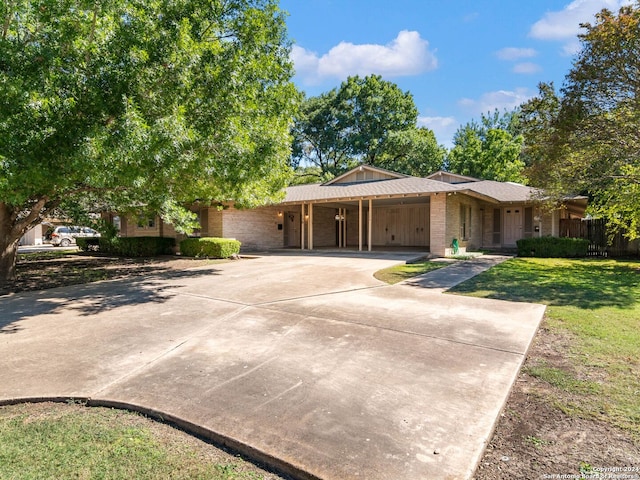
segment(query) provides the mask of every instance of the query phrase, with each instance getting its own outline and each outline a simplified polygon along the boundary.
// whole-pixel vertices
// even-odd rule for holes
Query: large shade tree
[[[631,239],[640,236],[640,4],[621,8],[617,14],[605,9],[596,15],[595,23],[582,25],[586,32],[579,36],[582,46],[559,94],[548,84],[540,84],[540,95],[522,106],[523,116],[523,130],[526,140],[525,152],[531,163],[530,174],[536,182],[558,197],[565,194],[589,194],[591,212],[606,217],[611,226],[624,230]]]
[[[521,150],[523,142],[523,138],[519,130],[519,115],[517,111],[500,113],[496,111],[492,114],[482,115],[480,123],[473,121],[461,126],[454,135],[454,145],[448,155],[447,162],[447,169],[454,173],[488,180],[522,182],[526,182],[523,172],[525,164],[521,158]]]
[[[417,109],[411,94],[403,91],[395,84],[375,75],[350,77],[337,88],[316,97],[310,97],[304,101],[295,123],[292,163],[302,175],[325,179],[338,175],[355,165],[364,163],[369,165],[393,169],[406,174],[423,174],[440,168],[445,151],[437,143],[433,132],[425,128],[417,128]]]
[[[181,203],[198,199],[232,200],[251,206],[276,197],[289,178],[290,124],[298,95],[291,81],[292,71],[283,15],[275,0],[39,0],[12,0],[0,2],[0,283],[14,278],[18,239],[30,228],[65,204],[81,207],[101,206],[115,208],[143,206],[179,223],[186,218]]]

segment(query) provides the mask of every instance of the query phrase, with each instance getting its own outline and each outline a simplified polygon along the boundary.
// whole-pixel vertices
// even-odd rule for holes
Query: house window
[[[137,225],[138,229],[155,228],[155,217],[147,216],[139,216],[138,219]]]
[[[534,226],[533,223],[533,207],[526,207],[524,210],[524,238],[529,238],[533,237]]]
[[[460,237],[462,240],[466,240],[469,238],[471,229],[471,207],[467,205],[460,205]]]
[[[493,224],[492,239],[492,243],[495,245],[501,244],[501,209],[495,208],[493,211]]]

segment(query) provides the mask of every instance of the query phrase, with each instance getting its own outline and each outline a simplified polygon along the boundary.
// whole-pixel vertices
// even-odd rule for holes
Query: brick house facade
[[[586,199],[581,197],[570,199],[551,212],[542,209],[537,201],[540,191],[531,187],[508,182],[487,181],[440,171],[425,178],[413,177],[363,165],[323,184],[292,186],[287,189],[285,199],[278,204],[253,209],[237,209],[232,203],[221,209],[216,207],[197,207],[201,225],[200,235],[240,239],[245,251],[280,248],[354,248],[361,250],[408,247],[442,256],[450,254],[455,239],[461,249],[512,249],[519,238],[558,234],[560,218],[582,218],[586,207]],[[121,231],[122,236],[156,235],[177,236],[170,225],[162,225],[159,219],[144,221],[139,219],[134,222],[122,220]]]

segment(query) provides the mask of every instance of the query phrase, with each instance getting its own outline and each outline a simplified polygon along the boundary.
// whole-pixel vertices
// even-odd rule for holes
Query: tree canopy
[[[289,179],[290,126],[298,94],[290,80],[292,75],[284,18],[275,0],[107,0],[99,2],[83,0],[13,0],[0,3],[0,281],[12,278],[17,242],[26,231],[66,203],[76,206],[102,205],[114,208],[146,206],[172,220],[185,218],[180,203],[197,199],[233,200],[250,206],[276,198]]]
[[[438,145],[432,131],[424,128],[417,128],[417,109],[411,94],[403,91],[394,83],[383,80],[380,76],[372,75],[365,77],[350,77],[337,88],[318,96],[305,99],[295,123],[292,163],[304,175],[316,174],[320,180],[336,176],[356,165],[364,163],[413,175],[431,173],[441,167],[444,156],[444,149]]]
[[[449,153],[447,159],[447,169],[451,172],[487,180],[510,181],[522,183],[526,182],[523,172],[525,164],[520,157],[523,139],[519,131],[517,111],[501,113],[496,111],[492,114],[482,115],[480,123],[473,121],[459,127],[454,136],[454,146]]]
[[[540,84],[540,95],[522,106],[523,116],[523,129],[526,139],[525,154],[531,163],[530,174],[535,181],[557,197],[568,194],[588,194],[590,198],[590,209],[593,214],[605,216],[611,225],[624,230],[631,239],[640,236],[640,5],[622,7],[617,14],[605,9],[596,15],[595,23],[582,25],[586,32],[579,36],[582,46],[559,94],[548,84]]]

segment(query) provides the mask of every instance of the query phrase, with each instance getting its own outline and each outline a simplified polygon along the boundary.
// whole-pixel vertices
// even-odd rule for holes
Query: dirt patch
[[[474,476],[476,480],[528,479],[547,478],[585,478],[640,479],[640,441],[624,431],[597,419],[587,419],[568,414],[556,405],[557,400],[567,400],[567,393],[526,373],[528,367],[542,364],[561,369],[569,368],[562,351],[567,352],[567,339],[542,327],[535,339],[523,368],[515,384],[489,444]],[[597,468],[616,468],[630,467],[630,471],[612,470],[597,477]]]
[[[174,272],[211,265],[228,261],[222,260],[188,258],[176,256],[164,256],[149,258],[130,258],[114,257],[80,252],[59,256],[41,255],[33,254],[20,257],[17,264],[17,280],[9,285],[0,286],[0,295],[29,291],[48,289],[56,287],[88,283],[96,281],[153,275]]]

